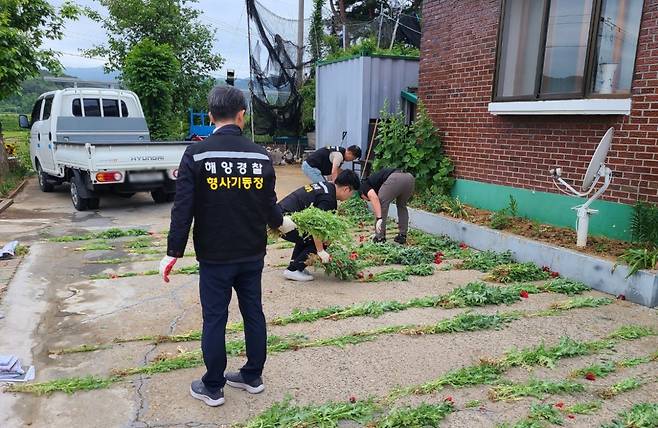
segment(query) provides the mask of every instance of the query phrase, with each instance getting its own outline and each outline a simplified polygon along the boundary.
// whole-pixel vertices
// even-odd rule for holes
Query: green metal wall
[[[543,223],[575,229],[576,221],[576,213],[571,207],[581,204],[586,200],[565,195],[531,190],[462,179],[457,179],[453,191],[453,196],[457,196],[464,203],[480,208],[495,211],[505,208],[509,203],[509,196],[512,195],[517,201],[520,215]],[[611,238],[629,240],[630,236],[629,228],[633,207],[629,205],[598,200],[590,207],[599,210],[598,214],[592,215],[589,228],[589,235],[607,236]]]

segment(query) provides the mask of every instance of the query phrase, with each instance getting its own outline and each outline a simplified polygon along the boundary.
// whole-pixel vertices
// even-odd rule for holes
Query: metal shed
[[[316,112],[315,110],[317,147],[341,144],[342,133],[346,130],[347,134],[343,146],[356,145],[360,146],[365,156],[368,147],[369,125],[372,120],[379,118],[380,112],[387,100],[390,113],[400,107],[402,91],[406,91],[408,87],[417,86],[418,80],[419,60],[415,58],[378,56],[373,55],[357,57],[331,62],[320,63],[316,70]]]

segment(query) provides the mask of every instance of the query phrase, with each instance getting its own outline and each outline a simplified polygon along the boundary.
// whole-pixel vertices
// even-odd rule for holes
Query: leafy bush
[[[315,78],[311,79],[308,79],[300,89],[299,93],[302,100],[302,113],[301,124],[302,132],[313,132],[315,129],[315,122],[313,114],[316,102],[315,101]]]
[[[408,127],[405,123],[404,113],[399,112],[390,114],[386,105],[382,110],[381,117],[378,127],[379,143],[375,149],[377,157],[373,163],[374,170],[378,170],[385,167],[399,168],[414,175],[416,182],[416,190],[420,192],[429,190],[437,194],[448,194],[455,180],[450,175],[454,168],[451,160],[444,155],[441,140],[437,134],[437,130],[422,103],[418,107],[418,112],[415,122]]]
[[[648,246],[658,246],[658,206],[643,202],[638,202],[634,207],[634,212],[631,221],[630,229],[633,240]]]
[[[628,249],[619,257],[619,261],[623,262],[629,266],[629,272],[626,279],[642,269],[655,269],[658,265],[658,249],[650,249],[644,248],[642,249]]]
[[[387,56],[398,56],[419,57],[420,53],[418,48],[398,43],[394,45],[392,49],[384,48],[377,48],[377,39],[374,37],[370,37],[350,46],[346,50],[334,49],[333,42],[335,41],[330,38],[324,38],[323,43],[327,46],[330,53],[326,56],[325,61],[337,61],[353,57],[374,55]]]
[[[494,229],[502,230],[508,228],[511,224],[513,217],[509,214],[506,208],[499,211],[492,213],[490,217],[490,226]]]

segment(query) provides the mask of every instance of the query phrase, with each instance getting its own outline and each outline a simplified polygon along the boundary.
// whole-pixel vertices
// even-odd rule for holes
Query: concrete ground
[[[157,268],[159,255],[146,255],[137,260],[117,264],[94,264],[89,261],[126,257],[125,238],[111,242],[115,250],[75,251],[85,242],[47,242],[44,237],[82,233],[114,227],[139,227],[158,232],[168,228],[170,204],[155,205],[148,195],[137,195],[131,199],[103,198],[100,211],[79,213],[73,209],[66,190],[42,194],[33,180],[9,209],[0,216],[0,243],[14,238],[31,244],[30,252],[16,272],[0,304],[0,354],[13,353],[37,368],[37,381],[85,375],[109,376],[113,370],[140,366],[166,355],[199,349],[199,342],[153,344],[145,341],[112,344],[113,339],[152,335],[180,334],[201,328],[201,318],[196,275],[177,275],[166,285],[156,276],[93,280],[89,276],[101,273],[139,272]],[[264,376],[267,390],[260,396],[226,388],[226,405],[213,409],[188,396],[189,383],[204,373],[203,367],[175,370],[168,373],[132,376],[105,389],[47,396],[0,392],[0,427],[224,427],[245,421],[289,396],[297,403],[306,404],[386,396],[394,387],[414,385],[436,378],[447,371],[500,356],[509,348],[555,343],[562,334],[581,340],[601,339],[624,323],[658,327],[656,311],[622,301],[601,308],[572,310],[561,315],[518,320],[501,330],[422,336],[388,335],[355,346],[310,348],[269,355]],[[291,313],[294,308],[318,308],[369,301],[401,300],[446,293],[459,286],[484,277],[481,272],[460,270],[438,271],[431,277],[413,277],[407,282],[372,283],[340,282],[318,273],[313,283],[290,283],[280,276],[291,250],[269,246],[263,281],[265,314],[268,320]],[[487,386],[447,390],[433,395],[405,399],[403,403],[438,402],[450,394],[460,410],[448,416],[443,427],[487,427],[526,416],[532,399],[511,403],[487,402]],[[269,327],[269,334],[280,336],[299,334],[314,340],[391,325],[433,323],[464,312],[460,309],[409,309],[375,318],[362,317]],[[566,420],[565,426],[598,426],[637,401],[658,402],[655,374],[658,368],[655,361],[597,381],[596,387],[576,398],[567,396],[548,399],[569,402],[592,400],[594,391],[633,374],[648,379],[642,388],[606,400],[598,413]],[[620,345],[614,353],[562,360],[555,369],[512,369],[505,378],[520,380],[532,377],[562,379],[573,369],[605,359],[643,356],[658,350],[658,337],[648,337]],[[490,314],[500,310],[542,310],[567,297],[554,294],[538,294],[507,307],[483,307],[475,312]],[[277,168],[277,193],[280,198],[306,182],[298,167]],[[111,344],[106,350],[60,355],[52,351],[93,344]],[[240,357],[229,357],[229,370],[238,369],[244,360]],[[229,321],[241,320],[234,297]],[[467,410],[464,403],[478,399],[483,405]],[[186,258],[179,265],[192,265],[195,260]]]

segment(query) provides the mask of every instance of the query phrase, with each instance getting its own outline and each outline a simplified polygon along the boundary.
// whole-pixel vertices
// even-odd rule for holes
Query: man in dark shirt
[[[186,150],[180,162],[168,241],[167,254],[160,263],[160,272],[165,282],[169,282],[169,275],[178,258],[183,257],[191,225],[194,220],[193,240],[199,267],[200,282],[199,286],[203,320],[202,340],[201,347],[207,371],[202,379],[193,381],[190,387],[190,394],[210,406],[218,406],[224,403],[223,388],[225,384],[254,393],[263,392],[264,386],[261,376],[266,358],[266,327],[261,298],[261,281],[267,238],[267,224],[287,234],[295,226],[289,218],[284,219],[276,204],[274,169],[265,149],[242,136],[246,103],[242,92],[232,87],[215,87],[208,96],[210,120],[216,125],[215,131],[203,141],[192,144]],[[226,373],[225,330],[233,287],[236,291],[240,309],[244,322],[247,362],[238,372]]]
[[[358,176],[352,170],[341,171],[334,183],[328,182],[315,183],[299,188],[287,196],[278,204],[283,215],[301,211],[312,205],[326,211],[332,211],[336,209],[338,200],[343,201],[349,199],[354,191],[358,190],[360,184]],[[310,281],[315,278],[306,270],[306,262],[309,255],[316,252],[323,263],[327,263],[330,257],[320,240],[313,237],[302,237],[296,229],[282,236],[284,239],[295,244],[289,266],[284,272],[284,277],[290,280],[299,281]]]
[[[334,181],[340,171],[340,167],[344,161],[351,161],[358,160],[361,156],[361,150],[357,145],[352,145],[346,149],[341,147],[333,146],[329,146],[321,148],[311,153],[308,157],[302,164],[302,169],[304,173],[309,179],[313,183],[325,181],[325,177],[329,176],[328,181]]]
[[[363,181],[360,188],[361,196],[363,199],[371,202],[376,219],[375,228],[375,242],[385,242],[386,238],[386,224],[388,213],[390,203],[395,200],[397,208],[399,233],[393,240],[401,244],[405,244],[408,227],[409,216],[408,215],[407,203],[413,194],[415,186],[415,178],[410,174],[394,168],[385,168],[373,174]]]

